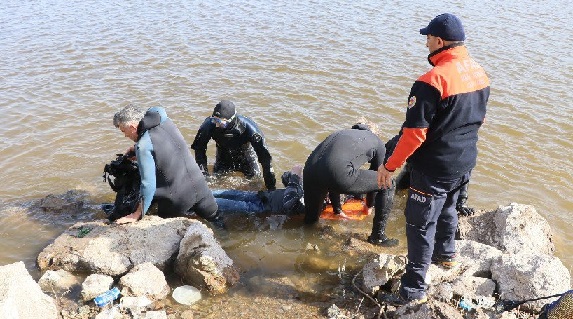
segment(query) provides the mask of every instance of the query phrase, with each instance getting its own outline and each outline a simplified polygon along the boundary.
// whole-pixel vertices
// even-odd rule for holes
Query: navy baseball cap
[[[449,13],[445,13],[437,16],[431,20],[427,27],[420,29],[420,34],[425,35],[430,35],[442,38],[443,40],[450,41],[465,41],[465,34],[461,20],[454,15]]]
[[[230,119],[235,115],[236,111],[234,103],[230,101],[226,100],[221,100],[215,107],[212,116],[225,119]]]

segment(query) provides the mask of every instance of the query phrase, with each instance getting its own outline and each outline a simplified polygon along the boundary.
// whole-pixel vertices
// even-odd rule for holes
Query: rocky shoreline
[[[512,203],[492,211],[480,211],[474,216],[460,219],[458,253],[461,263],[451,270],[431,265],[426,281],[430,282],[429,302],[425,305],[394,307],[384,304],[379,297],[396,289],[406,261],[405,256],[386,254],[384,249],[365,243],[363,234],[335,232],[330,226],[320,229],[322,239],[336,241],[346,238],[340,248],[348,257],[367,261],[360,268],[341,271],[341,294],[327,296],[318,301],[310,301],[285,278],[275,278],[281,290],[264,289],[266,281],[261,279],[261,293],[251,300],[232,298],[220,302],[221,308],[213,312],[213,318],[451,318],[536,318],[542,306],[558,298],[526,302],[509,311],[500,311],[501,301],[518,302],[562,293],[572,288],[569,271],[554,254],[551,230],[547,221],[530,206]],[[36,283],[21,262],[0,267],[0,318],[80,319],[135,318],[156,318],[183,319],[209,317],[193,306],[176,306],[170,296],[177,286],[196,286],[204,295],[227,296],[229,288],[240,283],[240,271],[218,243],[211,229],[199,221],[185,218],[163,219],[149,215],[139,222],[131,225],[111,225],[102,220],[77,223],[70,227],[39,254],[37,261],[43,275]],[[92,300],[112,287],[119,287],[122,297],[113,306],[97,307]]]

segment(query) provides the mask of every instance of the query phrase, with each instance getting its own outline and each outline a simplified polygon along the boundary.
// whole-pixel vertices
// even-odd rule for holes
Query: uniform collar
[[[469,55],[467,49],[462,42],[458,42],[460,43],[455,43],[451,45],[443,47],[435,51],[428,55],[428,61],[430,65],[435,66],[444,62],[461,57]]]

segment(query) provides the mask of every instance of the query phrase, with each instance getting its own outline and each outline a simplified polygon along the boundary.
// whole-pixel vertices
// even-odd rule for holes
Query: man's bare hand
[[[139,220],[141,218],[142,212],[142,206],[141,202],[138,206],[138,207],[134,213],[128,215],[118,219],[115,222],[118,224],[123,224],[132,223]]]
[[[302,175],[303,169],[301,165],[296,165],[292,167],[291,172],[294,174],[300,176],[298,177],[302,177]]]
[[[377,180],[378,184],[378,187],[382,189],[383,188],[388,189],[392,187],[392,177],[393,173],[388,171],[384,166],[382,163],[378,168],[377,172],[378,172]]]

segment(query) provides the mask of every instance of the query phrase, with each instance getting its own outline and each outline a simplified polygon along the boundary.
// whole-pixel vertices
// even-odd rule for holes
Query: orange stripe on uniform
[[[409,189],[420,194],[422,194],[422,195],[431,197],[432,195],[418,190],[411,187],[409,187]]]
[[[427,73],[421,76],[418,80],[427,83],[439,90],[442,99],[459,94],[474,92],[488,87],[490,84],[488,77],[482,67],[469,56],[465,47],[461,46],[452,49],[449,51],[451,55],[447,60],[442,62]]]
[[[402,134],[398,142],[394,151],[388,160],[385,166],[387,170],[392,171],[396,170],[403,165],[407,158],[415,152],[426,139],[426,135],[428,130],[427,128],[402,128]]]

